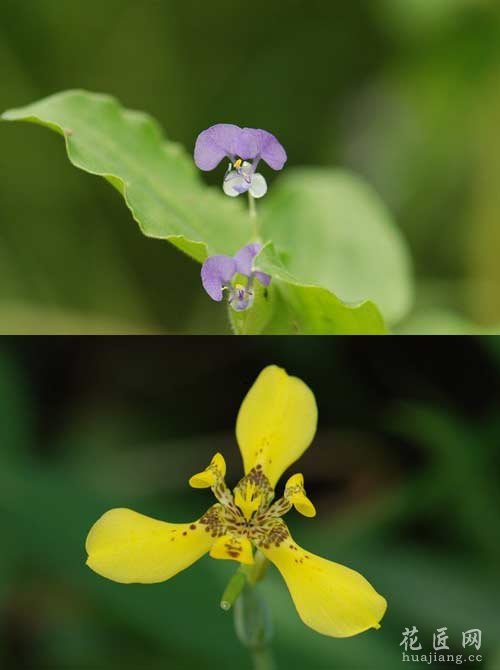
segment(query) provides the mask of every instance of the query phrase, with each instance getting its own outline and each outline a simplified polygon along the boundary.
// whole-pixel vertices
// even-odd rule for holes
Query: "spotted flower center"
[[[294,475],[288,480],[283,497],[274,502],[274,491],[260,464],[252,468],[238,483],[232,492],[225,483],[225,463],[221,455],[217,454],[205,471],[192,477],[189,483],[196,488],[211,488],[218,502],[210,508],[200,520],[207,533],[217,539],[211,551],[211,556],[215,558],[228,558],[246,563],[253,563],[253,546],[267,549],[272,546],[277,547],[290,536],[287,526],[280,518],[294,506],[301,513],[312,517],[315,513],[314,507],[305,494],[302,475]]]

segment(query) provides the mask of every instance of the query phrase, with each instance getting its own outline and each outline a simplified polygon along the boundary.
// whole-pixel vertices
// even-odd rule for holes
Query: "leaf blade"
[[[360,178],[342,170],[326,168],[292,168],[277,181],[271,197],[263,208],[262,228],[265,239],[273,240],[277,252],[285,259],[284,264],[299,282],[323,287],[329,290],[345,303],[360,303],[368,299],[375,301],[387,321],[393,323],[399,321],[408,311],[412,298],[412,282],[410,258],[405,243],[384,204],[372,188]]]
[[[73,90],[54,95],[22,108],[7,111],[2,116],[3,121],[21,121],[35,123],[51,129],[64,137],[68,158],[74,166],[88,173],[105,178],[122,194],[134,218],[145,236],[167,240],[199,262],[203,262],[208,255],[214,253],[233,253],[247,242],[251,235],[250,224],[241,204],[221,197],[211,188],[204,186],[190,157],[180,146],[165,139],[157,123],[145,113],[123,109],[113,97],[79,90]]]

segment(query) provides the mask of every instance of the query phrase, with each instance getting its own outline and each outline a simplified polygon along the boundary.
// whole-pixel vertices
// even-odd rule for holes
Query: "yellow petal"
[[[290,498],[290,500],[294,506],[297,511],[304,516],[311,518],[316,516],[316,510],[312,502],[303,494],[296,494]]]
[[[120,583],[154,583],[164,581],[191,565],[209,550],[215,540],[205,526],[197,522],[185,524],[171,524],[145,516],[129,509],[120,508],[108,511],[93,525],[87,537],[86,548],[88,554],[87,565],[99,575]]]
[[[216,453],[211,462],[205,470],[192,476],[189,481],[189,485],[194,488],[208,488],[215,485],[215,484],[219,478],[224,478],[226,471],[226,465],[224,457],[220,453]]]
[[[315,434],[317,422],[317,407],[313,393],[300,379],[288,375],[286,371],[276,366],[268,366],[262,371],[244,399],[237,418],[236,433],[237,439],[242,455],[246,474],[260,463],[273,488],[285,469],[298,459],[309,446]]]
[[[254,562],[251,542],[245,537],[238,538],[229,534],[227,534],[218,538],[213,545],[209,555],[216,559],[224,559],[235,560],[245,564],[253,564]]]
[[[319,633],[334,637],[350,637],[371,628],[378,628],[387,606],[386,600],[378,594],[366,579],[354,570],[322,558],[304,550],[289,537],[276,546],[267,548],[260,546],[261,551],[280,571],[287,585],[299,615],[303,622]]]

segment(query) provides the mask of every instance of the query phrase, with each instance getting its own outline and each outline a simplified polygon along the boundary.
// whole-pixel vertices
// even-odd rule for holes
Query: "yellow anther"
[[[203,471],[192,476],[189,480],[189,485],[194,488],[208,488],[214,485],[219,478],[223,478],[226,473],[226,464],[223,456],[218,452],[212,459],[208,467]]]
[[[234,164],[234,168],[237,169],[239,169],[240,168],[242,164],[242,160],[241,159],[237,159]]]
[[[316,514],[316,510],[313,504],[306,495],[304,487],[304,480],[302,474],[298,473],[289,478],[285,486],[285,497],[295,508],[298,512],[307,517],[314,517]]]
[[[254,513],[259,509],[262,500],[262,496],[258,494],[256,496],[256,484],[248,481],[243,492],[238,487],[235,491],[235,503],[239,508],[247,521],[250,521]]]

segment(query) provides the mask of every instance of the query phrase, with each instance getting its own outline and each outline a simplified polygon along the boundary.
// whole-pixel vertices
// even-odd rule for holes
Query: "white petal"
[[[252,165],[249,161],[244,161],[241,166],[240,170],[242,174],[248,177],[252,174]]]
[[[228,174],[224,180],[223,185],[223,190],[225,194],[231,197],[236,197],[242,193],[234,188],[237,187],[246,187],[247,183],[243,177],[238,174],[238,172],[233,170]]]
[[[266,180],[263,175],[257,173],[253,175],[253,176],[250,188],[249,190],[252,196],[257,199],[262,197],[266,194],[268,189]]]

